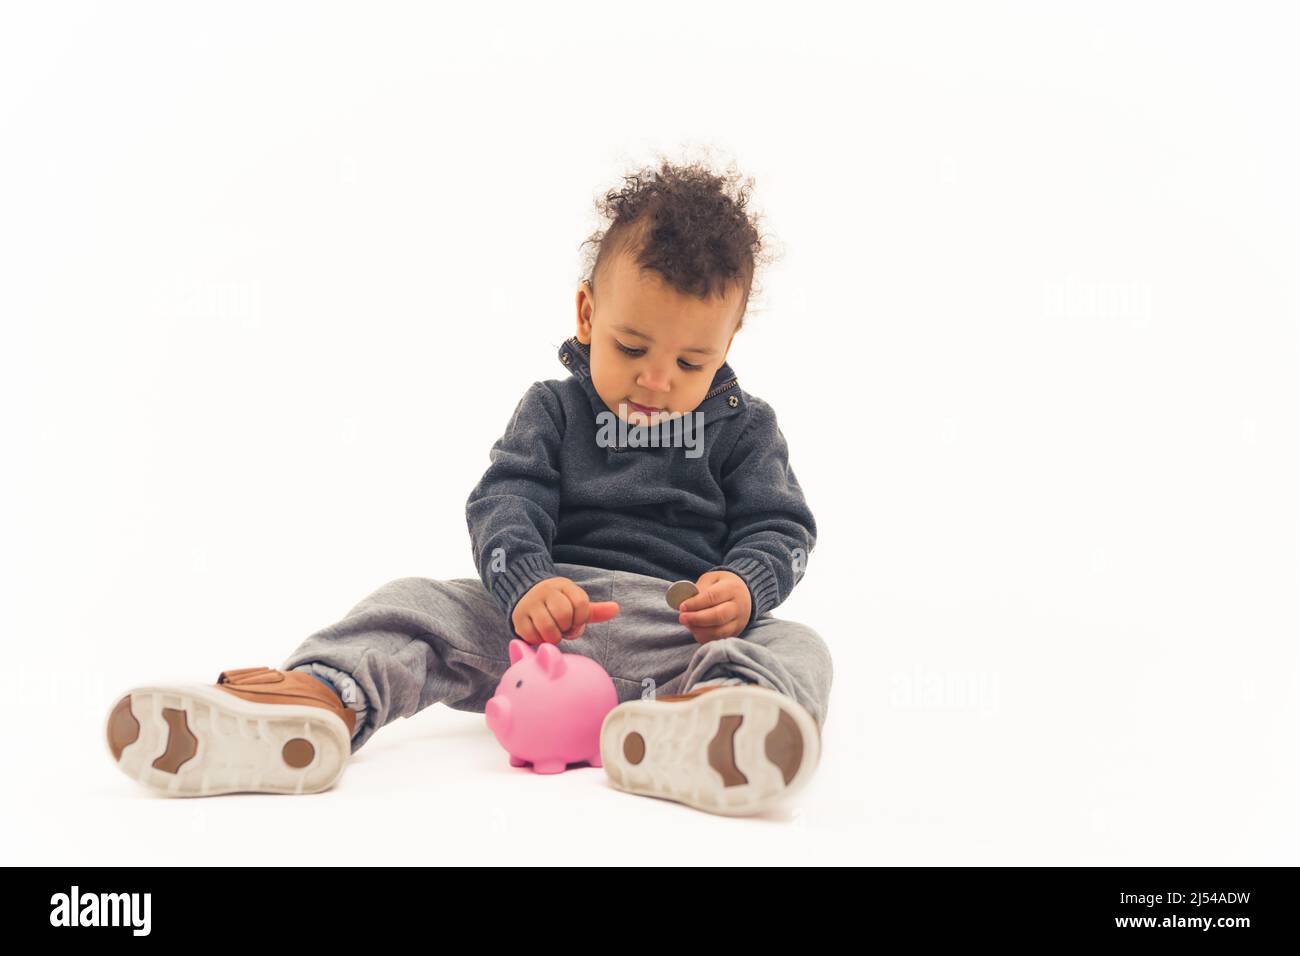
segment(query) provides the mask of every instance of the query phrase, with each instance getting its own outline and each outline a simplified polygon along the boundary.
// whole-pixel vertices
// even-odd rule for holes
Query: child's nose
[[[650,372],[642,373],[637,384],[646,391],[658,394],[666,394],[669,390],[669,380],[668,373],[664,370],[655,370]]]

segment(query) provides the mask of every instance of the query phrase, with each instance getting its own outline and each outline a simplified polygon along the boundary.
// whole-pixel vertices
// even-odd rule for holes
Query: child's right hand
[[[516,605],[512,617],[512,623],[518,636],[530,644],[537,645],[544,641],[556,644],[562,639],[575,639],[581,636],[587,624],[607,621],[619,613],[618,602],[591,602],[585,591],[571,579],[557,576],[542,581],[533,586]]]

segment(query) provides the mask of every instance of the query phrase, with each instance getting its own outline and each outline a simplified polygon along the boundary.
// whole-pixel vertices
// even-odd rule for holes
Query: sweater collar
[[[746,398],[738,383],[737,375],[725,360],[716,373],[704,400],[692,411],[705,413],[705,422],[715,422],[739,413],[746,403]],[[591,400],[593,409],[598,414],[609,410],[595,389],[591,378],[590,361],[590,346],[581,342],[576,335],[567,339],[559,348],[558,356],[560,361],[581,384]]]

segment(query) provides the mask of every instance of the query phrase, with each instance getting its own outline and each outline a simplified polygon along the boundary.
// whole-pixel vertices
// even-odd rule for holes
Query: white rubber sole
[[[327,790],[341,777],[351,753],[349,732],[344,721],[324,708],[307,705],[255,703],[207,684],[136,687],[116,702],[107,720],[107,739],[110,755],[124,773],[155,791],[168,796],[206,796],[237,792],[301,794]]]
[[[606,715],[600,734],[601,760],[614,786],[631,793],[673,800],[712,813],[735,816],[756,814],[779,804],[802,788],[813,775],[820,758],[820,732],[812,716],[792,698],[758,685],[724,685],[681,701],[637,700],[620,704]]]

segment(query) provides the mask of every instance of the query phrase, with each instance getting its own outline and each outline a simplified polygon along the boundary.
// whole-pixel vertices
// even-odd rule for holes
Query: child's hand
[[[679,621],[688,628],[700,644],[723,638],[737,636],[746,629],[752,609],[752,599],[744,579],[731,571],[708,571],[696,581],[698,594],[682,602],[679,608]]]
[[[585,591],[571,579],[557,576],[542,581],[533,586],[516,605],[511,620],[517,634],[529,644],[537,645],[544,641],[557,645],[561,639],[575,639],[581,636],[587,624],[607,621],[619,613],[618,602],[591,602]]]

